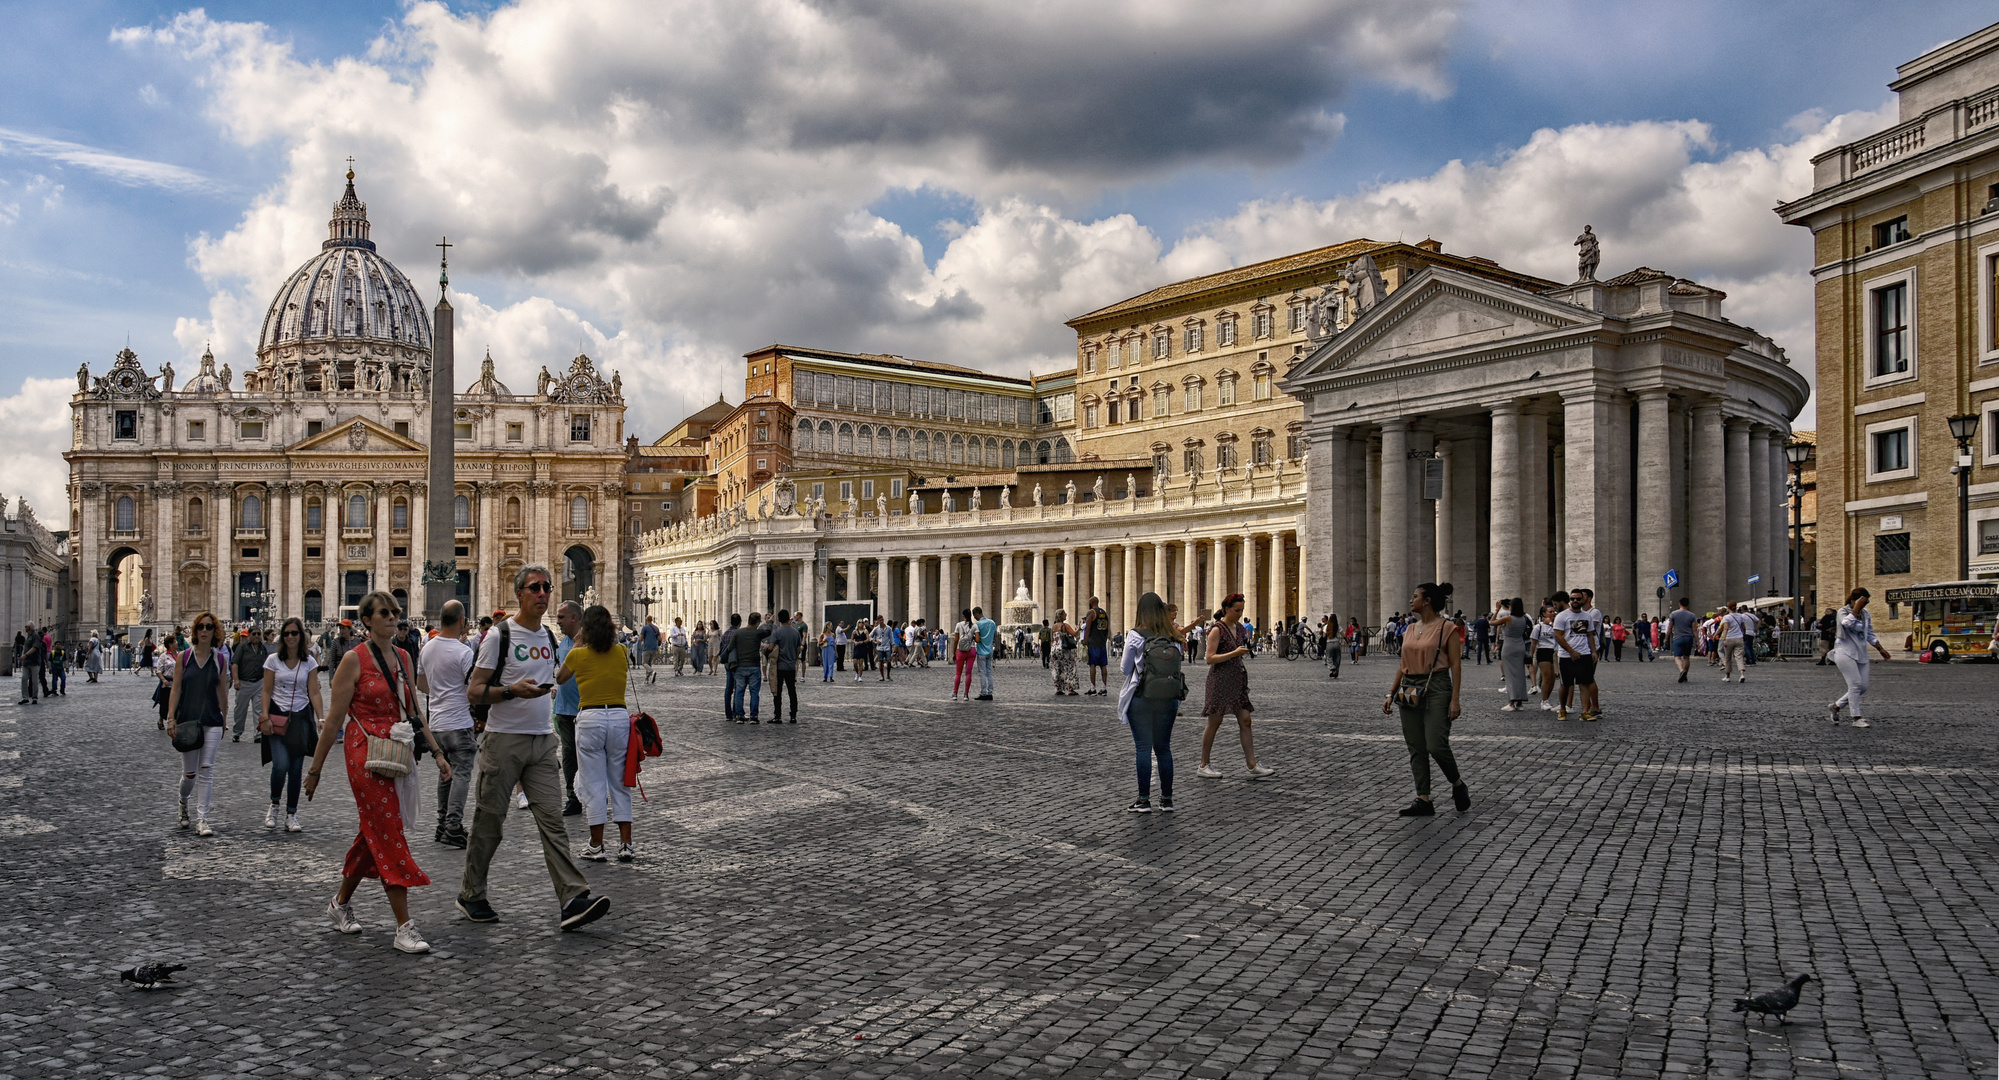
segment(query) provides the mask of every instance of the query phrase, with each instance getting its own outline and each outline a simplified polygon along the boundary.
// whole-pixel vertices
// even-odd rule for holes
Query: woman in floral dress
[[[346,720],[362,730],[342,743],[348,777],[359,811],[359,833],[345,856],[340,889],[328,906],[328,917],[342,933],[360,933],[361,927],[351,912],[350,901],[362,878],[380,878],[399,927],[393,944],[400,952],[421,953],[429,951],[408,913],[407,888],[431,883],[412,858],[404,833],[405,817],[395,780],[368,771],[368,736],[388,738],[397,722],[415,713],[414,674],[407,654],[393,643],[400,612],[392,595],[378,591],[363,597],[357,617],[368,637],[342,657],[332,679],[332,701],[303,787],[308,800],[313,799],[323,765]],[[444,784],[451,782],[451,770],[426,726],[422,727]]]
[[[1078,628],[1068,622],[1065,610],[1058,610],[1050,627],[1051,643],[1050,655],[1053,669],[1055,696],[1079,696],[1076,672],[1077,647],[1079,635]]]
[[[1205,778],[1216,778],[1224,775],[1209,762],[1212,744],[1225,716],[1232,714],[1236,717],[1249,777],[1259,779],[1271,775],[1275,770],[1257,763],[1251,726],[1253,705],[1250,699],[1246,667],[1242,658],[1249,653],[1250,631],[1242,623],[1246,600],[1241,593],[1229,595],[1215,615],[1217,621],[1209,633],[1206,645],[1206,662],[1209,666],[1205,692],[1204,711],[1207,721],[1202,741],[1202,762],[1196,774]]]

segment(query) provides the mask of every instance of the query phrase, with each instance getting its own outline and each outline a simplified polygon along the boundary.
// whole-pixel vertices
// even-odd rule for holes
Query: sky
[[[0,327],[0,496],[26,496],[46,521],[62,521],[68,400],[79,364],[101,373],[128,343],[150,369],[169,359],[187,373],[205,348],[243,372],[270,296],[288,272],[317,252],[350,155],[380,249],[433,297],[437,239],[449,234],[460,353],[490,352],[503,380],[522,388],[581,352],[624,374],[629,430],[648,440],[719,395],[740,395],[740,354],[773,342],[921,357],[1017,375],[1069,366],[1075,345],[1064,320],[1168,281],[1359,237],[1422,240],[1562,281],[1574,275],[1573,236],[1588,222],[1603,238],[1603,277],[1646,264],[1727,291],[1726,315],[1772,336],[1809,377],[1812,363],[1808,233],[1779,224],[1770,207],[1809,191],[1811,156],[1892,123],[1894,66],[1990,22],[1990,6],[1945,0],[1919,5],[1688,0],[1672,7],[1559,0],[960,0],[666,0],[176,5],[129,0],[0,3],[0,279],[11,316]]]

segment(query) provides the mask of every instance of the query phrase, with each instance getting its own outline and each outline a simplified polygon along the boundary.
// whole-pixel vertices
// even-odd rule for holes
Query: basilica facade
[[[455,478],[451,491],[433,491],[427,479],[433,349],[431,317],[408,277],[377,252],[350,172],[321,250],[286,278],[266,312],[254,367],[240,377],[205,353],[195,374],[178,386],[171,362],[151,371],[127,348],[101,376],[79,369],[70,450],[71,605],[81,628],[184,624],[202,610],[237,622],[299,616],[312,626],[338,619],[370,590],[384,589],[420,607],[429,499],[451,500],[459,596],[480,611],[513,606],[507,579],[523,563],[554,565],[565,596],[619,596],[618,515],[625,462],[622,384],[579,355],[556,374],[544,367],[532,393],[516,393],[497,378],[489,352],[478,378],[452,399]]]

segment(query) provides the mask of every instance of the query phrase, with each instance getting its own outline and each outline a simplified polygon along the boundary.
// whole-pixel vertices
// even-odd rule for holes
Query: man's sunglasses
[[[551,586],[546,582],[535,582],[527,584],[523,587],[523,591],[545,594],[551,592]]]

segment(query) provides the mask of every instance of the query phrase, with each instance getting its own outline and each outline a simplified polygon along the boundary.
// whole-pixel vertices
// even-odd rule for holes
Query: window
[[[1268,309],[1255,311],[1252,317],[1252,329],[1253,337],[1261,339],[1270,337],[1272,332],[1272,312]]]
[[[393,500],[391,508],[392,514],[391,526],[393,531],[407,531],[409,527],[409,506],[406,499],[399,497]]]
[[[999,446],[998,441],[989,436],[985,441],[984,452],[984,465],[989,468],[998,468],[1000,463]]]
[[[1055,441],[1053,452],[1053,463],[1071,463],[1074,459],[1073,449],[1065,437],[1058,437]]]
[[[135,530],[135,505],[133,499],[128,496],[120,496],[117,500],[114,507],[114,530],[127,532]]]
[[[964,392],[957,390],[947,391],[948,413],[949,417],[955,419],[964,419],[965,413]]]
[[[873,384],[874,388],[872,406],[874,411],[881,413],[893,412],[893,394],[894,384],[885,380],[874,380]]]
[[[1082,353],[1082,372],[1087,373],[1094,373],[1096,370],[1096,353],[1094,349],[1084,349]]]
[[[872,456],[874,452],[874,430],[871,426],[864,424],[859,426],[855,452],[861,456]]]
[[[953,464],[961,464],[965,463],[964,450],[964,444],[962,436],[954,433],[950,438],[949,449],[949,462]]]
[[[1113,339],[1106,344],[1107,357],[1107,370],[1118,370],[1122,365],[1122,359],[1123,349],[1120,341]]]
[[[874,498],[875,492],[875,484],[873,480],[863,480],[861,483],[861,499],[870,501]]]
[[[1170,456],[1170,449],[1164,444],[1154,444],[1150,449],[1153,471],[1162,480],[1171,475]]]
[[[905,384],[897,383],[892,385],[892,403],[893,411],[899,414],[907,414],[910,410],[910,387]]]
[[[319,420],[308,420],[306,423],[306,435],[308,438],[319,435],[323,430],[323,421]]]
[[[472,527],[469,497],[461,494],[454,497],[453,506],[453,515],[454,529],[468,529]]]
[[[810,453],[813,449],[813,425],[811,421],[806,419],[802,419],[798,422],[794,446],[799,453]]]
[[[810,403],[816,395],[815,382],[815,377],[812,373],[794,370],[793,400],[797,403]]]
[[[919,430],[915,433],[914,442],[914,460],[926,462],[930,460],[930,440],[927,432]]]
[[[1225,378],[1218,381],[1218,405],[1229,406],[1235,403],[1234,378]]]
[[[255,495],[248,495],[242,501],[239,511],[241,528],[247,530],[259,530],[263,528],[262,511],[263,505],[261,499]]]
[[[205,441],[205,421],[199,420],[188,420],[187,425],[187,440],[191,442],[198,442]]]
[[[303,620],[309,625],[319,623],[323,616],[323,602],[321,592],[315,588],[305,591],[303,598],[304,608]]]
[[[347,505],[347,513],[346,528],[353,529],[366,529],[369,524],[369,517],[367,501],[364,495],[354,494],[349,497]]]
[[[811,491],[812,497],[816,500],[823,499],[825,495],[825,486],[824,482],[814,482]]]
[[[1236,323],[1234,317],[1229,317],[1219,320],[1217,330],[1217,343],[1219,347],[1230,347],[1236,343]]]
[[[905,428],[898,428],[895,433],[894,440],[894,456],[901,460],[909,460],[911,456],[911,439],[909,430]]]
[[[1875,224],[1873,228],[1873,247],[1877,249],[1910,240],[1907,215],[1904,215],[1893,219]]]
[[[516,532],[520,531],[522,527],[522,503],[518,497],[510,496],[505,503],[503,521],[506,530]]]
[[[1916,418],[1912,416],[1870,425],[1866,429],[1867,465],[1867,483],[1910,478],[1917,474],[1914,456]]]
[[[1304,437],[1297,433],[1287,434],[1287,459],[1294,461],[1299,460],[1302,455],[1305,443]]]
[[[1190,475],[1195,475],[1204,470],[1202,449],[1195,447],[1188,447],[1183,452],[1183,471]]]
[[[507,422],[505,430],[507,441],[517,443],[524,441],[524,424],[520,422]],[[469,432],[466,437],[469,438]]]
[[[840,485],[840,499],[844,502],[853,499],[853,481],[842,481]]]
[[[892,479],[888,482],[890,486],[888,494],[891,499],[901,499],[904,495],[904,485],[902,479]]]
[[[1152,411],[1155,418],[1165,417],[1169,414],[1170,392],[1168,388],[1162,385],[1154,387],[1152,394]]]
[[[192,536],[200,536],[204,531],[205,505],[202,499],[194,498],[189,501],[187,509],[187,533]]]
[[[932,392],[930,388],[925,386],[912,386],[911,391],[911,413],[920,416],[929,416],[932,410],[931,401]]]
[[[981,414],[986,424],[991,425],[998,425],[1001,421],[1001,398],[994,394],[980,394],[981,404]]]
[[[1170,331],[1162,328],[1154,332],[1152,339],[1152,355],[1155,360],[1167,358],[1170,354],[1171,340]]]
[[[137,425],[137,410],[118,410],[114,416],[114,438],[124,440],[134,440],[138,438]]]
[[[1059,423],[1068,423],[1074,419],[1075,413],[1076,398],[1074,393],[1064,393],[1055,398],[1055,421]]]
[[[312,499],[307,504],[305,511],[305,525],[306,531],[313,533],[323,532],[323,505],[318,499]]]
[[[1200,352],[1204,347],[1204,327],[1198,323],[1188,324],[1184,329],[1184,351],[1188,353]]]
[[[472,441],[474,437],[473,423],[462,421],[453,423],[453,436],[455,441],[466,442]]]
[[[1052,448],[1050,442],[1043,440],[1035,446],[1034,460],[1035,464],[1050,464],[1052,457]]]
[[[1269,400],[1272,393],[1272,377],[1270,373],[1256,373],[1253,379],[1253,394],[1254,400]]]
[[[1907,373],[1909,369],[1909,325],[1907,305],[1908,282],[1902,281],[1872,291],[1874,355],[1870,370],[1872,378],[1883,378]]]
[[[842,423],[838,429],[837,453],[851,455],[854,451],[854,430],[852,424]]]
[[[1226,471],[1234,471],[1237,467],[1237,451],[1233,442],[1223,442],[1218,447],[1218,464]]]
[[[1197,382],[1187,382],[1184,388],[1184,411],[1193,412],[1202,409],[1202,385]]]
[[[407,421],[396,421],[393,425],[394,434],[407,438],[410,434],[410,423]]]
[[[583,532],[589,529],[590,518],[588,501],[584,496],[578,495],[571,498],[569,516],[569,527],[572,532]]]
[[[1086,405],[1084,408],[1084,428],[1094,428],[1098,426],[1098,413],[1097,406],[1093,405]]]
[[[590,428],[590,415],[586,413],[575,413],[570,417],[570,442],[587,442],[591,439]]]
[[[1982,555],[1999,554],[1999,518],[1989,518],[1978,522],[1978,553]]]
[[[1911,534],[1906,532],[1877,535],[1875,543],[1875,573],[1879,575],[1906,574],[1910,572],[1911,562]]]
[[[260,420],[245,420],[239,423],[239,437],[246,440],[261,440],[264,436],[264,423]],[[406,428],[406,423],[398,425]]]
[[[1268,434],[1262,434],[1252,437],[1252,460],[1255,465],[1268,465],[1272,460],[1272,436]]]
[[[1000,468],[1005,469],[1012,469],[1016,467],[1015,449],[1013,442],[1010,440],[1000,445]]]
[[[1306,306],[1301,302],[1288,306],[1288,332],[1295,333],[1302,331],[1305,325]]]
[[[756,468],[761,471],[767,469],[768,467],[766,458],[756,458]]]

